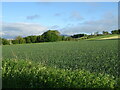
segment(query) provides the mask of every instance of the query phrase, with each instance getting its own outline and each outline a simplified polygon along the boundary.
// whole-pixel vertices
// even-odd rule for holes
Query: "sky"
[[[0,32],[3,38],[11,39],[16,37],[17,36],[23,36],[23,37],[31,35],[40,35],[46,31],[49,30],[58,30],[61,34],[70,35],[81,33],[91,34],[97,31],[100,32],[105,31],[109,31],[109,32],[113,30],[118,29],[118,3],[116,2],[2,2],[2,14],[0,17],[1,24],[0,27],[2,27],[2,32]]]

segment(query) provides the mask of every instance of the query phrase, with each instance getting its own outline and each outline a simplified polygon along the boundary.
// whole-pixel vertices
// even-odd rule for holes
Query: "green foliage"
[[[65,41],[65,36],[61,36],[61,40],[64,41]]]
[[[76,34],[70,37],[74,38],[79,38],[85,36],[85,34]]]
[[[0,36],[0,45],[2,45],[2,38]]]
[[[3,63],[2,70],[2,74],[3,88],[47,88],[45,87],[50,88],[114,88],[116,81],[115,81],[113,76],[110,76],[106,74],[96,73],[90,73],[89,71],[81,70],[73,70],[75,71],[61,69],[57,69],[49,67],[47,67],[41,64],[35,64],[34,62],[23,60],[4,60]]]
[[[19,40],[12,40],[12,43],[15,44],[19,44]]]
[[[65,41],[70,41],[75,40],[71,37],[67,37],[66,36]]]
[[[108,35],[110,33],[107,31],[103,31],[103,33],[102,31],[103,35]]]
[[[99,34],[98,30],[97,32],[94,32],[94,35],[98,35]]]
[[[40,37],[38,36],[28,36],[24,38],[27,44],[28,43],[34,43],[39,42],[38,38]]]
[[[116,30],[111,31],[112,34],[120,34],[120,29]]]
[[[19,40],[23,37],[19,36],[18,36],[14,39],[17,40]]]
[[[25,39],[22,38],[19,40],[19,44],[21,44],[26,43]]]
[[[38,35],[40,36],[37,36],[37,40],[36,41],[37,43],[42,42],[42,36]]]
[[[60,34],[61,33],[57,30],[48,30],[51,31],[57,35],[59,36]]]
[[[31,43],[36,43],[45,42],[49,42],[60,41],[64,40],[64,37],[60,36],[60,32],[59,32],[56,30],[50,30],[44,33],[40,36],[41,35],[37,36],[33,35],[35,36],[29,36],[22,38],[21,36],[17,36],[14,40],[13,39],[11,43],[14,44],[18,44]],[[4,44],[2,45],[8,44],[7,40],[5,38],[3,41]],[[10,42],[9,41],[9,43],[10,43]]]
[[[10,45],[10,42],[6,39],[3,38],[2,40],[2,44],[5,45]]]
[[[24,38],[26,42],[27,43],[31,43],[31,40],[29,36]]]
[[[32,43],[36,43],[37,37],[38,36],[29,36],[30,39]]]
[[[5,39],[4,41],[3,39],[3,42],[4,44],[2,45],[8,45],[12,43],[13,44],[18,44],[29,43],[33,43],[48,42],[63,41],[76,41],[84,39],[97,38],[97,37],[100,38],[97,36],[103,36],[112,35],[106,31],[101,32],[104,34],[99,34],[99,32],[98,31],[93,34],[95,35],[90,34],[92,35],[80,34],[76,34],[70,37],[61,36],[59,31],[55,30],[49,30],[45,32],[41,35],[37,36],[33,35],[35,36],[29,36],[22,38],[21,36],[17,36],[14,41],[13,39],[12,42],[9,41]],[[111,31],[111,33],[115,35],[116,34],[120,34],[120,29],[116,30]],[[2,42],[0,42],[1,45],[2,43]]]
[[[54,30],[48,30],[48,31],[43,33],[42,36],[43,41],[46,42],[54,42],[59,40],[59,36],[60,36],[58,31]]]
[[[12,40],[12,43],[15,44],[22,44],[26,43],[25,39],[20,36],[18,36],[14,39],[16,40]]]

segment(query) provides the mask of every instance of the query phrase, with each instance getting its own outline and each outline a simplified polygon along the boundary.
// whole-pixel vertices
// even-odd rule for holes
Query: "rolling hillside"
[[[120,37],[120,35],[116,34],[111,34],[113,35],[109,35],[97,36],[86,39],[87,40],[99,40],[112,39],[119,39]],[[83,37],[78,39],[83,39],[89,37],[87,36]]]

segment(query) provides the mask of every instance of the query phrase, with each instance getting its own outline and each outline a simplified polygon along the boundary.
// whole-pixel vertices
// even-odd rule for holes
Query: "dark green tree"
[[[52,32],[59,36],[60,34],[60,32],[56,30],[51,30]]]
[[[42,36],[42,41],[46,42],[50,42],[59,41],[60,35],[59,36],[60,33],[56,30],[48,30],[48,31],[43,33]]]
[[[31,42],[32,43],[36,43],[37,39],[37,36],[27,36],[30,38]]]
[[[85,36],[85,34],[76,34],[70,37],[74,38],[79,38]]]
[[[19,44],[19,40],[12,40],[12,44]]]
[[[112,34],[120,34],[120,29],[116,30],[111,31]]]
[[[2,44],[5,45],[10,45],[10,42],[6,39],[2,38]]]
[[[108,35],[110,33],[107,31],[103,31],[102,34],[104,35]]]
[[[12,44],[22,44],[26,43],[26,40],[20,36],[17,36],[13,41],[12,39]]]
[[[95,34],[93,35],[97,35],[96,36],[100,33],[98,31],[93,33]]]
[[[30,37],[26,37],[24,38],[26,43],[31,43],[31,41]]]
[[[61,40],[64,41],[65,40],[65,36],[61,36]]]
[[[26,39],[22,38],[19,40],[19,44],[23,44],[27,42],[24,40]]]
[[[2,38],[0,36],[0,45],[2,45]]]
[[[36,43],[42,42],[42,36],[38,35],[40,36],[37,36],[36,42],[38,42]]]

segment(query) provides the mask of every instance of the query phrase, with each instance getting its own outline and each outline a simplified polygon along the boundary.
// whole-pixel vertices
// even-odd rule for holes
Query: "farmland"
[[[118,59],[118,51],[119,53],[118,46],[118,40],[102,40],[90,41],[86,41],[82,40],[84,41],[70,41],[54,42],[34,44],[7,45],[2,47],[3,55],[3,61],[8,61],[8,63],[10,63],[9,60],[15,60],[30,61],[35,63],[36,64],[40,64],[45,66],[46,67],[50,67],[44,71],[48,70],[48,72],[54,71],[55,72],[54,70],[58,69],[58,73],[63,73],[69,76],[70,75],[66,74],[68,72],[73,74],[74,77],[75,72],[79,77],[79,74],[77,72],[85,72],[83,76],[91,76],[91,75],[97,79],[97,77],[100,77],[100,74],[103,75],[103,79],[99,79],[101,80],[99,82],[103,83],[106,82],[105,84],[98,85],[98,81],[97,83],[95,87],[95,88],[99,88],[103,86],[104,88],[109,86],[110,87],[118,86],[118,80],[120,76],[119,68],[120,62]],[[80,84],[72,84],[74,88],[74,85],[77,87],[76,85],[78,85],[78,87],[85,87],[85,85],[83,85],[79,86]],[[106,78],[113,83],[108,82],[105,81],[105,78]],[[89,80],[87,79],[91,77],[86,77],[86,80],[88,80],[88,82],[83,82],[85,83],[89,83]],[[95,83],[91,83],[90,85],[93,85],[93,87]],[[11,65],[15,63],[15,62],[11,61],[14,63],[7,65]],[[73,79],[72,76],[70,76],[71,80]],[[26,71],[29,71],[29,69],[26,69]],[[6,72],[5,69],[4,67],[4,72]],[[9,66],[10,68],[13,66]],[[106,77],[106,75],[108,76],[110,77]],[[24,64],[27,65],[27,64],[28,63]],[[66,71],[66,72],[64,71],[65,69]],[[87,73],[88,71],[89,73],[89,74]],[[11,75],[10,72],[9,75]],[[109,79],[112,78],[112,80]],[[101,81],[103,80],[104,80],[103,82]],[[69,84],[68,87],[70,87]],[[63,86],[62,86],[60,87],[65,87]],[[3,66],[5,65],[4,63]],[[90,87],[89,85],[87,86]]]

